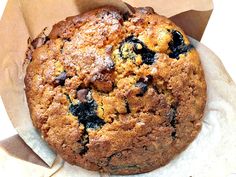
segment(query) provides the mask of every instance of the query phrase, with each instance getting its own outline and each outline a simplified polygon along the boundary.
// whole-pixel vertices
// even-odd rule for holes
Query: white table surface
[[[236,15],[236,0],[213,0],[214,4],[214,10],[202,39],[201,42],[207,46],[217,54],[222,61],[226,69],[236,83],[236,52],[236,37],[236,19],[235,21]],[[10,122],[1,100],[0,101],[0,140],[7,138],[16,134],[16,132]],[[0,18],[2,14],[6,4],[7,0],[0,0]],[[232,175],[229,177],[236,177],[236,175]]]

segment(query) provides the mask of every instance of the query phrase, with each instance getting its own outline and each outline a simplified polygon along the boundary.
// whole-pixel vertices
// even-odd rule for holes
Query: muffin
[[[148,172],[166,164],[189,145],[197,135],[201,128],[204,109],[206,101],[206,85],[203,71],[198,54],[183,31],[168,19],[155,13],[152,8],[135,8],[132,13],[123,14],[114,7],[106,6],[76,16],[70,17],[54,25],[49,35],[41,34],[31,42],[26,57],[29,62],[26,72],[25,81],[25,90],[32,121],[50,147],[69,163],[80,166],[86,169],[115,174],[132,174]]]

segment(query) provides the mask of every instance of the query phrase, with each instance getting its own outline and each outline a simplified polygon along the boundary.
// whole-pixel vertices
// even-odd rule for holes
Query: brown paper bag
[[[32,125],[30,120],[29,113],[25,97],[23,87],[24,71],[22,67],[25,55],[25,51],[27,47],[27,42],[28,37],[34,38],[46,27],[50,27],[55,23],[63,19],[68,16],[75,15],[90,9],[107,4],[114,4],[122,10],[126,10],[127,7],[118,0],[59,0],[55,1],[51,0],[9,0],[6,8],[0,23],[0,37],[1,41],[0,54],[0,72],[2,77],[0,80],[0,94],[2,98],[8,114],[13,124],[20,136],[33,151],[47,164],[51,167],[53,165],[56,155],[41,138],[37,131]],[[200,40],[209,18],[213,7],[211,0],[156,0],[124,0],[133,6],[150,6],[154,8],[157,13],[169,17],[184,29],[188,35]]]

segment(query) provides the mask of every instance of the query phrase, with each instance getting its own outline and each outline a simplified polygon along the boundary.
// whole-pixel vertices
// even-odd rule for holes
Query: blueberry
[[[171,126],[175,128],[176,126],[176,121],[177,123],[176,118],[176,112],[177,112],[175,107],[172,106],[170,109],[169,114],[168,112],[168,116]]]
[[[66,78],[67,78],[66,72],[64,70],[60,75],[55,78],[55,83],[58,85],[64,86]]]
[[[144,43],[135,37],[133,36],[129,36],[122,42],[121,42],[119,50],[121,58],[126,59],[130,58],[134,60],[137,55],[140,54],[142,58],[143,63],[150,65],[154,63],[155,59],[155,52],[149,49],[148,48]]]
[[[79,143],[83,146],[82,147],[79,153],[80,155],[84,155],[88,150],[88,147],[86,146],[89,142],[89,137],[88,133],[86,129],[84,129],[82,133],[81,139],[77,142]]]
[[[170,58],[175,58],[179,59],[179,55],[185,53],[190,50],[193,46],[191,45],[186,45],[184,42],[183,36],[179,31],[173,30],[171,32],[172,36],[172,40],[168,43],[170,51],[172,52],[168,54]]]
[[[100,127],[105,124],[104,120],[99,118],[96,114],[92,114],[94,115],[90,115],[86,117],[86,123],[87,121],[86,126],[86,128],[91,128],[96,129]]]
[[[176,126],[177,120],[176,119],[177,109],[177,105],[171,105],[171,107],[169,113],[167,114],[170,124],[174,129],[171,134],[172,138],[175,139],[176,137]]]
[[[148,89],[148,85],[146,83],[142,82],[137,82],[135,85],[135,86],[140,88],[140,93],[136,95],[139,96],[143,96],[144,94],[147,90]]]
[[[85,155],[88,150],[87,144],[89,143],[89,136],[87,130],[89,128],[97,129],[98,128],[105,124],[104,120],[97,116],[96,113],[97,105],[95,101],[96,100],[93,100],[91,93],[89,90],[90,89],[79,89],[77,92],[77,96],[79,100],[80,101],[76,104],[73,104],[70,99],[69,95],[66,95],[68,100],[70,101],[69,111],[75,116],[78,117],[78,121],[82,124],[83,124],[85,128],[84,127],[83,132],[81,138],[78,142],[79,143],[83,146],[82,147],[79,153],[81,155]]]
[[[131,113],[131,112],[128,101],[126,99],[125,105],[126,103],[125,108],[126,106],[126,112],[127,114]]]
[[[75,116],[78,117],[79,122],[83,124],[86,128],[92,128],[96,129],[100,127],[105,124],[104,120],[98,117],[96,114],[97,105],[95,101],[89,96],[89,91],[86,97],[87,101],[83,100],[83,102],[78,102],[78,104],[73,104],[71,103],[69,107],[69,111]]]

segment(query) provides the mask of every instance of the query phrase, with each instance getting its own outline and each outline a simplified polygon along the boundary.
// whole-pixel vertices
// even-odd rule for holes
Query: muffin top
[[[130,174],[146,172],[164,165],[170,161],[174,156],[186,148],[196,136],[200,130],[206,99],[206,85],[203,72],[198,54],[182,30],[168,19],[155,13],[152,8],[135,8],[132,14],[123,14],[114,7],[105,6],[77,16],[69,17],[53,26],[52,30],[48,36],[43,33],[32,41],[27,52],[28,63],[25,79],[25,90],[32,120],[34,125],[40,132],[49,145],[67,161],[91,170],[96,170],[108,172],[115,174]]]

